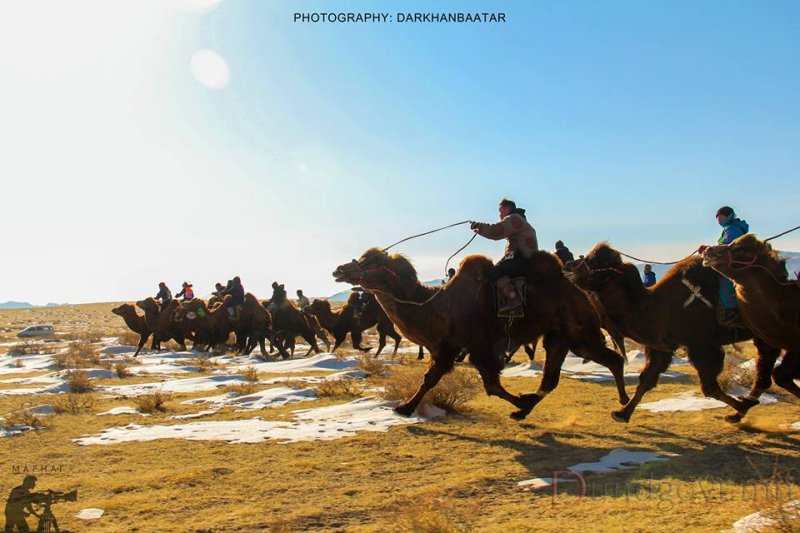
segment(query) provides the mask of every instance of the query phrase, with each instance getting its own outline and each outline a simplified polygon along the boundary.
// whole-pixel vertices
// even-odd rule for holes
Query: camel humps
[[[509,322],[495,318],[492,287],[487,276],[492,262],[484,256],[469,256],[463,260],[457,273],[444,287],[427,287],[420,283],[412,265],[405,257],[372,248],[363,253],[360,259],[338,266],[332,275],[337,280],[360,286],[374,295],[395,326],[409,339],[431,351],[431,364],[418,391],[408,400],[396,407],[398,414],[411,415],[425,394],[453,367],[456,358],[463,349],[470,353],[470,361],[479,371],[487,394],[497,396],[509,402],[519,409],[510,416],[516,419],[524,419],[541,399],[557,386],[561,367],[568,351],[606,366],[614,376],[620,402],[624,404],[629,400],[624,388],[622,356],[606,347],[597,313],[585,293],[564,277],[559,261],[546,252],[536,252],[527,262],[526,277],[528,281],[526,317],[507,326]],[[536,393],[518,396],[510,393],[502,386],[499,376],[505,361],[505,351],[509,345],[530,343],[543,335],[546,358],[542,381]]]
[[[728,245],[713,246],[705,250],[703,263],[733,281],[742,318],[752,331],[772,347],[786,349],[783,360],[773,371],[769,360],[757,360],[757,388],[759,392],[770,387],[772,377],[777,384],[799,398],[800,389],[795,382],[800,376],[800,282],[788,279],[784,261],[774,252],[769,244],[761,241],[751,234],[745,234]]]
[[[686,348],[691,362],[700,377],[702,391],[705,395],[722,401],[735,409],[736,413],[725,418],[730,421],[739,421],[753,405],[757,404],[760,390],[755,386],[747,398],[737,399],[722,391],[717,378],[723,368],[724,356],[722,346],[754,337],[749,330],[722,327],[717,320],[718,275],[712,270],[703,266],[700,257],[690,257],[677,264],[653,287],[645,289],[636,266],[622,261],[620,254],[606,243],[600,243],[582,259],[568,266],[568,276],[581,287],[597,296],[614,324],[621,334],[645,346],[646,363],[640,374],[639,384],[633,398],[622,409],[611,413],[615,420],[627,423],[645,393],[656,386],[659,376],[671,364],[674,351],[681,346]],[[759,360],[775,362],[779,352],[758,338],[753,338],[758,351]]]

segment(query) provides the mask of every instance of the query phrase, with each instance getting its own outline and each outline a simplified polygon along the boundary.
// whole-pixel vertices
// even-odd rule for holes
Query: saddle
[[[494,289],[495,299],[495,309],[497,318],[510,319],[512,320],[525,317],[525,306],[527,302],[527,281],[525,277],[515,277],[510,280],[523,304],[523,305],[516,308],[510,311],[500,312],[499,310],[507,304],[509,300],[502,291],[495,285]]]

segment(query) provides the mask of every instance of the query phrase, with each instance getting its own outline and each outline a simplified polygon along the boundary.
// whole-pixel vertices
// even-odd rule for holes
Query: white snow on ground
[[[643,452],[631,451],[621,448],[613,450],[598,461],[593,463],[581,463],[568,467],[568,470],[580,473],[590,472],[597,473],[606,473],[635,468],[645,463],[655,461],[667,461],[665,456],[676,456],[676,454],[669,454],[662,452]]]
[[[99,519],[104,514],[104,510],[97,508],[87,508],[83,509],[76,514],[75,517],[82,520],[88,520]]]
[[[246,382],[245,378],[237,375],[218,375],[194,378],[172,379],[155,382],[137,384],[106,386],[96,388],[99,392],[104,392],[122,396],[136,396],[146,394],[155,391],[171,392],[175,393],[182,392],[194,392],[199,391],[214,390],[223,386]]]
[[[613,450],[596,462],[577,464],[564,469],[581,474],[588,473],[611,473],[636,468],[648,462],[657,461],[666,461],[668,457],[674,457],[678,455],[667,452],[655,452],[631,451],[620,448]],[[536,490],[550,486],[553,482],[552,478],[532,478],[518,482],[518,486],[530,490]],[[559,483],[570,480],[576,481],[564,473],[564,480],[559,476]]]
[[[331,440],[355,435],[358,431],[387,431],[390,426],[418,423],[444,415],[444,411],[434,407],[421,408],[422,414],[409,417],[398,416],[392,409],[399,402],[387,402],[369,396],[346,404],[306,410],[295,411],[295,422],[283,421],[266,421],[256,418],[246,420],[194,422],[186,424],[143,426],[135,424],[103,430],[100,434],[87,436],[73,440],[79,445],[106,444],[173,438],[192,440],[220,440],[232,443],[252,443],[275,440],[285,443],[322,440]]]
[[[800,421],[798,421],[791,425],[790,428],[796,430],[800,430]]]
[[[139,412],[136,408],[128,406],[120,406],[98,414],[97,416],[113,415],[128,414],[134,414],[144,416],[149,416],[149,414]]]
[[[250,410],[258,410],[275,407],[280,407],[292,403],[317,400],[316,389],[299,389],[288,387],[277,387],[260,391],[252,394],[241,396],[234,392],[216,396],[188,400],[180,403],[187,405],[197,405],[212,404],[209,408],[198,413],[186,415],[179,415],[168,417],[172,419],[188,419],[215,413],[225,407],[239,407],[235,412],[242,412]]]
[[[30,426],[20,424],[16,425],[12,425],[6,426],[0,424],[0,438],[14,436],[20,434],[24,431],[34,430],[34,428]]]
[[[137,347],[128,345],[113,345],[111,346],[106,346],[99,351],[99,353],[104,354],[120,354],[135,353]]]
[[[32,355],[26,356],[3,357],[0,366],[0,375],[9,374],[29,373],[33,371],[45,370],[49,370],[55,367],[54,359],[52,355]],[[17,364],[21,364],[18,368]]]
[[[778,520],[770,517],[761,512],[756,512],[742,518],[735,522],[730,530],[727,530],[723,533],[754,533],[764,531],[773,531],[779,524]],[[795,521],[800,518],[800,500],[794,500],[783,505],[783,510],[789,519]]]
[[[502,376],[507,377],[536,377],[540,375],[542,370],[541,366],[530,361],[525,363],[506,367],[501,373]]]
[[[194,366],[187,366],[176,363],[163,363],[165,364],[139,365],[132,365],[126,368],[128,372],[133,375],[156,374],[180,374],[200,372],[201,368]]]
[[[568,354],[562,367],[562,373],[566,374],[570,378],[594,382],[609,381],[613,381],[613,376],[609,369],[597,363],[590,361],[584,363],[582,358],[571,353]],[[629,362],[625,367],[624,378],[638,379],[639,373],[645,362],[643,353],[638,351],[629,353]],[[668,371],[661,374],[661,379],[676,378],[684,377],[686,375],[680,372]]]
[[[356,367],[359,363],[353,356],[345,359],[339,359],[334,354],[328,353],[321,353],[305,358],[300,358],[276,361],[272,362],[261,362],[239,366],[235,365],[228,368],[230,371],[242,370],[248,367],[254,367],[258,372],[271,373],[294,373],[312,371],[327,371],[344,370]]]
[[[727,404],[712,398],[701,397],[696,391],[687,391],[679,394],[672,397],[653,402],[643,403],[639,405],[640,408],[654,412],[689,412],[728,407]],[[759,400],[760,404],[770,404],[775,403],[779,400],[776,396],[765,393],[760,396]],[[728,393],[736,397],[748,395],[749,391],[742,386],[736,386]]]

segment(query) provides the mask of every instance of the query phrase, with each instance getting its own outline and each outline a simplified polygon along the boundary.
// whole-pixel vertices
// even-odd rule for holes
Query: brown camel
[[[314,332],[306,316],[290,300],[286,299],[277,304],[270,304],[268,300],[261,303],[272,315],[272,326],[275,333],[275,339],[273,343],[279,350],[285,359],[289,355],[280,349],[283,347],[291,347],[293,354],[294,339],[299,335],[311,346],[306,356],[310,354],[312,350],[316,353],[322,353],[316,342]]]
[[[334,336],[334,343],[331,351],[334,353],[345,340],[348,333],[351,333],[351,339],[353,343],[353,348],[368,352],[368,348],[361,347],[355,340],[354,330],[357,326],[353,307],[349,302],[339,309],[335,310],[332,309],[329,300],[315,300],[307,307],[307,312],[317,319],[322,327],[329,331]]]
[[[112,313],[122,317],[129,328],[140,335],[140,339],[133,357],[136,357],[152,333],[152,330],[148,327],[144,316],[138,314],[134,305],[126,303],[112,309]],[[156,350],[158,349],[157,337],[153,335],[151,349]]]
[[[276,345],[282,357],[286,358],[287,354],[279,344],[275,342],[275,334],[272,328],[272,317],[265,307],[261,305],[255,296],[250,293],[246,293],[239,320],[230,322],[236,334],[237,340],[237,346],[242,353],[249,355],[258,343],[262,356],[266,357],[268,353],[265,347],[265,340],[269,339],[272,344]]]
[[[164,340],[174,339],[178,343],[182,350],[186,350],[184,331],[184,327],[182,322],[175,321],[175,310],[180,308],[180,303],[176,300],[171,300],[163,310],[159,304],[154,298],[149,297],[144,300],[136,302],[136,306],[143,310],[145,314],[145,321],[147,326],[159,339]]]
[[[207,305],[201,298],[194,298],[184,304],[186,311],[184,320],[195,333],[200,350],[209,350],[222,345],[228,341],[229,335],[233,330],[228,311],[222,308],[222,301],[218,301],[215,305]]]
[[[703,395],[720,400],[734,408],[736,413],[725,418],[730,421],[739,421],[757,401],[760,392],[756,386],[747,398],[738,399],[724,393],[717,380],[724,363],[723,345],[754,338],[748,330],[722,327],[717,321],[717,307],[718,275],[712,270],[702,266],[700,257],[690,257],[677,264],[652,288],[644,288],[636,266],[622,261],[620,254],[605,243],[600,243],[584,258],[566,267],[572,280],[583,288],[596,294],[614,325],[618,327],[621,334],[645,346],[646,363],[640,374],[639,384],[633,397],[627,405],[612,414],[615,420],[627,422],[645,393],[656,386],[659,376],[671,364],[674,351],[681,346],[686,347],[691,362],[699,374]],[[760,358],[774,363],[779,351],[772,349],[759,339],[754,339]]]
[[[402,337],[396,330],[391,320],[372,294],[365,292],[361,299],[365,301],[361,314],[358,318],[357,323],[358,327],[353,338],[354,344],[361,344],[362,332],[371,327],[376,327],[379,337],[379,345],[374,357],[378,357],[386,344],[386,337],[389,336],[394,340],[394,349],[392,355],[396,355]],[[418,359],[422,359],[422,346],[420,346],[420,354]]]
[[[733,281],[742,317],[753,332],[771,346],[787,350],[782,361],[771,373],[771,368],[757,368],[761,381],[758,385],[760,390],[766,390],[771,384],[771,374],[777,384],[800,398],[800,389],[794,380],[800,378],[800,294],[800,283],[796,280],[789,281],[784,261],[773,251],[771,246],[750,234],[745,234],[728,245],[713,246],[705,250],[703,264],[710,267]]]
[[[469,256],[463,260],[457,274],[443,287],[427,287],[419,282],[414,268],[406,258],[373,248],[366,251],[359,260],[339,266],[333,273],[335,280],[360,285],[376,296],[388,316],[406,337],[431,351],[431,364],[418,391],[409,399],[395,408],[401,415],[411,415],[424,396],[454,365],[455,359],[464,348],[470,353],[470,360],[478,369],[488,395],[499,396],[519,409],[510,416],[522,420],[543,397],[557,386],[561,367],[568,350],[608,367],[615,378],[620,402],[625,404],[629,400],[624,388],[622,356],[606,347],[596,312],[584,293],[564,277],[560,264],[547,252],[536,252],[527,262],[527,303],[526,316],[506,329],[509,321],[496,319],[493,301],[493,288],[487,279],[492,262],[484,256]],[[547,354],[542,381],[537,393],[518,396],[509,393],[502,385],[499,378],[508,345],[529,343],[543,335]]]

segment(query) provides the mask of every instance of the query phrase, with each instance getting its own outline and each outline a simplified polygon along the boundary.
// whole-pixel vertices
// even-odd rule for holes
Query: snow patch
[[[306,410],[295,411],[295,421],[266,421],[256,418],[246,420],[193,422],[186,424],[143,426],[135,424],[103,430],[100,434],[81,437],[73,441],[80,445],[100,444],[104,445],[169,438],[192,440],[219,440],[231,443],[254,443],[274,440],[284,443],[337,439],[355,435],[361,431],[388,431],[389,427],[423,422],[444,415],[444,411],[434,407],[420,408],[420,414],[409,417],[398,416],[392,409],[399,402],[387,402],[370,397],[356,400],[346,404]]]

